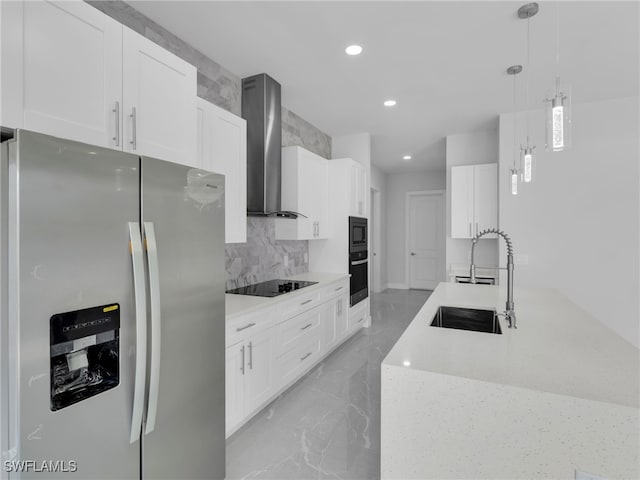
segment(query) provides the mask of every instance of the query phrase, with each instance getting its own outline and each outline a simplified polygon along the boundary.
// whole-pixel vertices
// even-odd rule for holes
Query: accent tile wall
[[[308,271],[308,241],[275,241],[275,218],[249,217],[247,221],[247,242],[243,244],[228,244],[225,249],[227,277],[226,281],[227,289]],[[237,115],[241,115],[241,79],[132,7],[120,0],[105,1],[85,0],[90,4],[123,24],[197,67],[197,95]],[[287,108],[282,107],[282,146],[301,146],[325,158],[331,158],[332,138]],[[283,257],[288,254],[288,266],[284,268]]]
[[[308,241],[275,241],[275,219],[262,217],[248,217],[247,243],[241,244],[227,244],[226,249],[226,257],[225,262],[227,275],[226,280],[226,286],[227,290],[238,287],[273,279],[280,278],[308,271],[308,261],[305,261],[305,257],[308,253]],[[283,257],[286,253],[288,257],[288,267],[284,266]]]

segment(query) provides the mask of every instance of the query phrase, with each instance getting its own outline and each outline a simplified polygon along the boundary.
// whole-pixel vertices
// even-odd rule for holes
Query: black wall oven
[[[350,281],[350,305],[353,306],[368,297],[368,242],[367,219],[359,217],[349,217],[349,273],[351,274]]]

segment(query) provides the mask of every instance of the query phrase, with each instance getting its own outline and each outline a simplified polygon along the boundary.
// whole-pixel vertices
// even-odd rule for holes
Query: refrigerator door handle
[[[145,247],[147,251],[147,255],[149,279],[149,289],[151,321],[151,343],[149,393],[146,419],[145,436],[154,431],[158,403],[160,371],[161,343],[161,314],[159,269],[156,239],[153,223],[149,222],[144,222]]]
[[[140,226],[138,222],[129,222],[129,245],[132,259],[134,287],[136,332],[136,349],[135,372],[134,389],[130,443],[137,441],[140,437],[143,413],[146,375],[146,360],[147,356],[146,347],[147,334],[146,327],[146,295],[145,274],[142,243],[140,232]]]

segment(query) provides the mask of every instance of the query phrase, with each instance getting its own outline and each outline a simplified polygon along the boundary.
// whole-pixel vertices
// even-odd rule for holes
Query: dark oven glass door
[[[351,275],[350,280],[350,297],[351,299],[350,304],[353,306],[368,297],[368,260],[363,260],[351,261],[349,271]]]

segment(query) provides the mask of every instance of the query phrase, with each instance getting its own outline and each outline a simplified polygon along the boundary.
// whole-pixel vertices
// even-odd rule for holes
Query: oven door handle
[[[362,265],[363,264],[368,263],[368,259],[364,259],[364,260],[355,261],[351,261],[351,265],[354,266]]]

